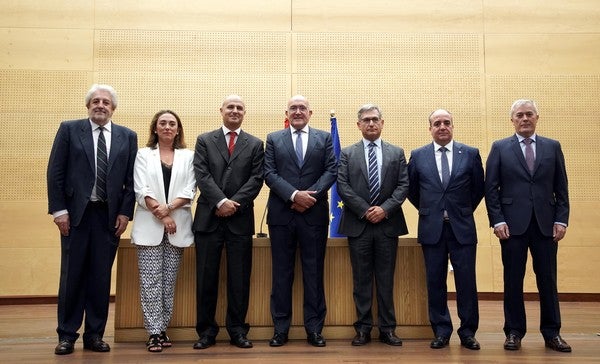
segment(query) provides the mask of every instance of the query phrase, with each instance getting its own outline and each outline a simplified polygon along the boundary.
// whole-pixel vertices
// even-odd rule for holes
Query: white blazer
[[[196,184],[193,166],[194,151],[184,149],[175,149],[169,191],[169,201],[166,201],[164,184],[159,150],[147,147],[138,150],[134,167],[134,189],[137,202],[137,206],[134,217],[131,235],[132,243],[137,245],[156,246],[161,243],[164,233],[164,225],[161,220],[155,217],[146,205],[144,198],[148,196],[156,200],[161,204],[165,204],[179,198],[190,199],[190,203],[174,210],[170,214],[177,226],[176,233],[168,236],[170,244],[180,247],[189,247],[193,242],[191,203],[195,197],[196,189]]]

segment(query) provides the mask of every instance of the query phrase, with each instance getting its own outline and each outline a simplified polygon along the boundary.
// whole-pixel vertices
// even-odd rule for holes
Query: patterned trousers
[[[183,252],[183,248],[176,247],[170,244],[168,240],[168,236],[165,234],[160,245],[156,246],[147,246],[137,245],[138,264],[140,280],[140,285],[141,303],[143,314],[145,328],[149,335],[158,334],[166,330],[171,319],[173,311],[174,293],[178,270]]]

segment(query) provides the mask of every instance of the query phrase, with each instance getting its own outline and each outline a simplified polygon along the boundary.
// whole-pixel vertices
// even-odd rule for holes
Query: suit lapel
[[[295,165],[300,169],[302,168],[297,159],[292,139],[292,132],[293,128],[290,127],[285,129],[282,132],[283,137],[282,140],[285,148],[288,152],[291,160],[295,161]],[[307,156],[308,154],[308,150],[309,150],[307,145]],[[309,134],[309,143],[310,141],[310,132]],[[303,159],[306,159],[306,155],[305,158]]]
[[[365,157],[365,155],[364,144],[362,140],[353,146],[356,148],[356,158],[359,162],[360,170],[364,178],[368,188],[369,184],[368,171],[367,163]]]
[[[94,149],[94,145],[91,126],[88,119],[81,120],[81,125],[79,138],[88,160],[90,167],[95,174],[96,165]]]
[[[386,167],[390,165],[391,159],[390,153],[389,146],[387,143],[382,141],[381,143],[382,149],[382,154],[381,177],[381,181],[380,185],[384,185],[385,178],[387,173],[387,169]],[[364,153],[364,148],[363,151]]]
[[[455,176],[458,172],[460,169],[464,159],[463,146],[463,145],[455,141],[452,153],[453,155],[452,157],[453,161],[450,173],[450,179],[448,185],[449,186],[453,181]]]
[[[436,154],[435,146],[432,142],[429,146],[427,153],[426,154],[425,153],[426,163],[429,167],[430,172],[434,177],[434,179],[438,181],[438,186],[439,184],[440,189],[444,189],[440,176],[436,161],[436,157],[435,152]]]
[[[248,140],[247,136],[242,129],[241,131],[240,129],[240,133],[235,144],[234,150],[232,154],[229,158],[230,163],[239,156],[240,153],[246,148],[248,144]]]
[[[121,131],[119,127],[112,123],[111,130],[111,142],[109,154],[109,158],[107,175],[110,175],[110,170],[111,172],[112,167],[121,154],[121,150],[125,144],[124,141],[124,135]]]
[[[158,144],[155,149],[151,149],[150,154],[151,158],[148,162],[147,168],[155,171],[154,174],[159,177],[157,182],[160,187],[156,193],[160,194],[165,201],[165,191],[164,180],[160,155]],[[172,175],[174,175],[175,167],[175,162],[177,159],[175,155],[174,155]],[[149,173],[149,175],[153,175],[153,173]]]
[[[230,158],[226,140],[222,128],[219,128],[212,133],[212,140],[215,145],[216,148],[219,153],[225,161],[227,163],[229,162]],[[234,155],[235,153],[235,148],[234,150]]]
[[[512,142],[511,148],[513,151],[517,159],[527,173],[530,173],[525,160],[524,154],[519,141],[516,135],[510,139],[511,144]]]

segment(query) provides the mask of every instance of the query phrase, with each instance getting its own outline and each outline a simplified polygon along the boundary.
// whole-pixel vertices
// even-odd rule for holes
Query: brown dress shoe
[[[570,352],[573,350],[572,349],[569,344],[568,345],[566,341],[564,341],[560,335],[557,335],[552,338],[548,340],[545,340],[545,346],[559,352]]]
[[[509,334],[506,338],[505,342],[504,343],[504,349],[506,350],[510,350],[514,351],[515,350],[519,350],[521,346],[521,338],[514,334]]]

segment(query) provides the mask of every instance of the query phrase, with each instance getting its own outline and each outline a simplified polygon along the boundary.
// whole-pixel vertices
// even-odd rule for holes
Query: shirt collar
[[[364,138],[362,139],[364,147],[364,148],[368,148],[368,147],[371,142],[371,141]],[[377,147],[381,148],[381,138],[379,138],[373,141],[372,142],[376,144]]]
[[[517,133],[514,134],[517,136],[519,143],[523,142],[524,139],[526,139],[525,137],[520,135]],[[529,137],[533,142],[536,142],[536,134],[534,133],[533,135]]]
[[[230,130],[223,125],[222,128],[224,135],[227,135],[230,131],[235,132],[236,132],[237,135],[239,135],[241,131],[241,127],[235,130]]]
[[[309,127],[307,123],[302,129],[298,129],[300,130],[308,135],[309,129]],[[290,126],[289,128],[292,135],[294,135],[297,130],[297,129],[294,128]]]
[[[448,150],[446,151],[452,152],[453,148],[453,145],[454,141],[452,140],[447,144],[446,143],[445,148]],[[439,150],[442,146],[437,143],[434,141],[433,143],[434,147],[434,151],[439,151]]]
[[[111,132],[112,124],[112,120],[110,120],[103,126],[104,128],[104,129],[110,133]],[[93,131],[95,131],[101,126],[97,124],[90,119],[88,119],[90,123],[92,130]]]

